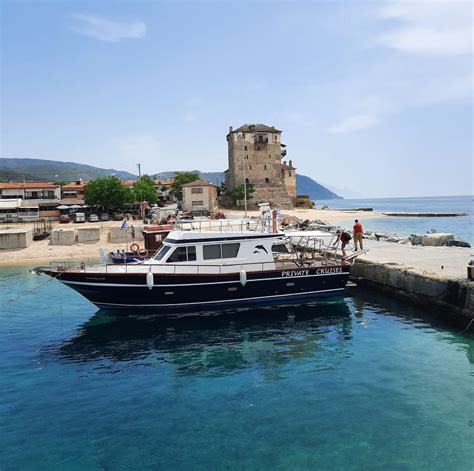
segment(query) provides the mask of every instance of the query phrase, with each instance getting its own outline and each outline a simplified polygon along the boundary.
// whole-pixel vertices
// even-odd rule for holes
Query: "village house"
[[[249,205],[255,205],[261,202],[268,202],[286,209],[292,209],[296,202],[296,170],[291,161],[282,163],[282,159],[286,154],[286,145],[281,142],[281,130],[262,124],[246,124],[234,130],[231,126],[227,135],[228,149],[228,169],[225,173],[226,188],[228,193],[234,188],[243,185],[244,181],[253,184],[255,191],[248,201]]]
[[[154,180],[156,190],[157,190],[158,201],[165,203],[171,199],[170,191],[172,183],[176,180],[173,178],[159,178],[159,177]]]
[[[217,187],[209,182],[201,179],[184,185],[182,187],[183,198],[182,199],[182,210],[191,212],[195,215],[206,215],[217,210]]]
[[[66,184],[61,187],[61,204],[83,204],[85,197],[85,190],[87,183],[81,180],[71,182]]]
[[[0,209],[0,218],[5,221],[28,221],[40,219],[55,219],[59,218],[59,211],[57,210],[61,197],[61,189],[58,184],[49,182],[25,182],[23,183],[0,183],[0,198],[3,203]]]

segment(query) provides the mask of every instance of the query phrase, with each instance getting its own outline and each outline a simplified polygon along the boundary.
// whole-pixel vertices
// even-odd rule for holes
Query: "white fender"
[[[150,290],[153,288],[154,284],[154,277],[152,272],[148,272],[146,276],[146,282],[147,286]]]
[[[245,286],[247,281],[247,275],[245,270],[241,269],[240,274],[240,283],[243,285],[241,286]]]

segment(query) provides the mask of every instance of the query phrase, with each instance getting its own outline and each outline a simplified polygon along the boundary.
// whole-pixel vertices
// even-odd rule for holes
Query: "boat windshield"
[[[163,245],[154,257],[154,261],[155,260],[159,261],[163,259],[164,256],[168,253],[171,248],[171,247],[167,245]]]

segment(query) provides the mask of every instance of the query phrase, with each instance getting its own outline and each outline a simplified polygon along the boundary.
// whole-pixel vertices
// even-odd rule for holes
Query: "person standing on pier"
[[[354,249],[356,252],[358,249],[358,242],[360,246],[360,250],[363,250],[363,229],[361,224],[360,224],[358,219],[356,219],[353,228]]]
[[[347,258],[347,254],[345,250],[345,248],[351,239],[351,237],[349,233],[344,231],[340,229],[338,229],[336,233],[336,239],[332,246],[335,246],[340,240],[341,242],[342,260],[344,260]]]

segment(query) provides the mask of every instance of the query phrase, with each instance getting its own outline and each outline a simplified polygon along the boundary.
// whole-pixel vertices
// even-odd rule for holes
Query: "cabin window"
[[[196,246],[188,246],[186,247],[177,247],[175,250],[167,260],[166,263],[177,263],[189,261],[196,261]]]
[[[240,245],[239,243],[233,243],[229,244],[223,244],[222,247],[222,258],[233,258],[237,257]]]
[[[188,261],[196,261],[196,247],[194,246],[189,246],[188,245],[187,250]]]
[[[220,244],[216,244],[214,245],[204,245],[203,248],[203,259],[205,260],[216,259],[221,258],[221,246]]]
[[[191,189],[191,193],[196,194],[202,194],[203,192],[203,188],[201,187],[195,187]]]
[[[177,247],[167,260],[166,263],[173,263],[186,262],[187,260],[187,254],[186,247]]]
[[[170,246],[164,245],[159,251],[156,256],[155,259],[158,260],[162,260],[164,256],[168,253],[171,248]]]
[[[218,259],[223,258],[233,258],[237,257],[240,246],[240,243],[232,243],[228,244],[223,244],[207,245],[203,246],[203,256],[204,260]]]

